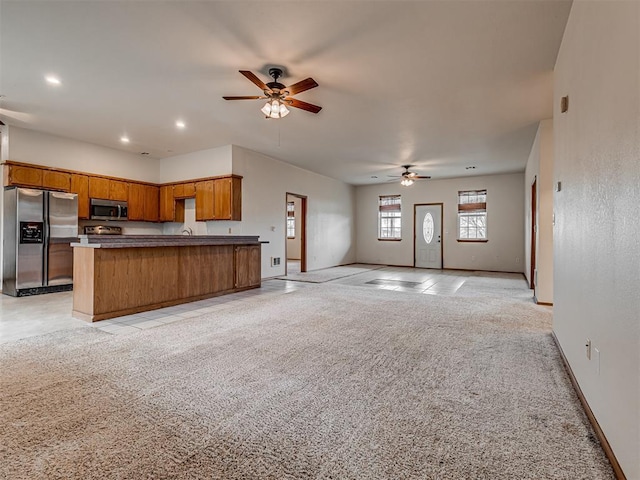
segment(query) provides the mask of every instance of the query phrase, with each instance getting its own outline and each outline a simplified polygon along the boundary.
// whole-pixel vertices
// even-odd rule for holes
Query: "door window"
[[[432,214],[429,212],[427,212],[424,218],[423,223],[423,236],[426,243],[429,244],[432,242],[434,233],[434,220]]]

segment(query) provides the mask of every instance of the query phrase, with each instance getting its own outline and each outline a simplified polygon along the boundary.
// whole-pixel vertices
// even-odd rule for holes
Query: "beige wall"
[[[640,479],[640,241],[640,216],[638,212],[640,195],[640,2],[599,2],[576,0],[573,4],[555,69],[554,106],[555,180],[562,182],[562,190],[555,194],[554,330],[582,390],[628,479]],[[585,348],[586,338],[601,352],[587,359]],[[559,112],[560,97],[569,95],[569,112]]]
[[[270,241],[262,248],[262,277],[282,276],[285,272],[286,210],[286,192],[307,196],[307,270],[313,270],[355,262],[355,188],[340,181],[311,172],[244,148],[233,146],[233,173],[243,175],[243,211],[242,234],[260,235],[261,240]],[[270,257],[280,257],[283,261],[279,267],[270,267]]]
[[[8,159],[15,161],[99,174],[155,183],[159,182],[159,160],[115,149],[26,129],[10,126],[10,134]]]
[[[531,218],[532,210],[531,206],[532,184],[536,180],[537,201],[536,206],[537,210],[536,221],[537,228],[536,235],[536,297],[538,302],[553,303],[553,193],[554,189],[553,180],[553,119],[540,121],[539,126],[526,167],[524,196],[525,200],[525,267],[524,271],[527,281],[531,284],[530,272],[531,250]]]
[[[521,173],[419,181],[409,187],[403,187],[397,182],[357,187],[357,262],[408,266],[413,266],[414,260],[414,204],[427,203],[444,203],[443,220],[443,259],[445,268],[515,272],[523,272],[524,240],[524,201],[522,193],[525,176]],[[458,190],[487,189],[487,229],[489,241],[485,243],[467,243],[457,242],[457,198]],[[378,219],[378,196],[402,194],[402,240],[397,242],[377,241]]]

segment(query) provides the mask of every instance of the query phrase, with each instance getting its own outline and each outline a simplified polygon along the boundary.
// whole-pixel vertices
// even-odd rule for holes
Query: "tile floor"
[[[87,327],[96,328],[112,334],[129,334],[144,329],[157,327],[221,309],[232,308],[240,302],[246,302],[267,295],[279,295],[306,288],[314,284],[276,279],[264,280],[261,288],[146,312],[90,323],[71,317],[72,292],[66,292],[18,298],[0,294],[0,343],[4,343],[66,329]],[[432,270],[403,267],[385,267],[334,280],[326,283],[375,288],[421,294],[454,295],[469,277],[488,276],[499,276],[512,282],[516,288],[527,288],[524,276],[517,274],[494,274],[479,272],[466,272],[447,270]]]

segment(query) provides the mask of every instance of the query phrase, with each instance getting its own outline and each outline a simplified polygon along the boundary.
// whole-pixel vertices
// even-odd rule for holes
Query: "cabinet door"
[[[193,182],[188,182],[183,184],[183,193],[185,198],[191,198],[195,197],[196,192],[195,189],[195,183]]]
[[[109,180],[109,199],[117,201],[128,201],[129,187],[129,183],[121,181],[113,180]]]
[[[144,220],[147,221],[157,222],[159,219],[159,188],[154,186],[146,185],[144,188]]]
[[[16,165],[11,165],[4,168],[9,168],[9,172],[7,184],[10,185],[42,187],[42,170],[38,168],[28,167]]]
[[[87,175],[71,174],[70,185],[70,192],[78,194],[78,217],[81,219],[89,219],[90,215],[89,186],[89,178]]]
[[[215,220],[214,205],[214,180],[208,180],[195,183],[195,194],[196,198],[195,205],[195,216],[197,221]]]
[[[105,199],[109,199],[109,180],[101,177],[95,177],[91,176],[89,179],[89,198]]]
[[[144,220],[144,215],[145,211],[144,207],[145,195],[145,186],[137,183],[130,183],[129,186],[128,215],[128,220],[137,220],[139,221]]]
[[[173,192],[173,185],[160,187],[159,198],[160,205],[159,212],[159,217],[160,221],[164,222],[168,221],[170,222],[174,221],[175,217],[175,202]]]
[[[259,286],[261,282],[261,245],[235,246],[235,288],[244,288],[254,286]]]
[[[214,218],[217,220],[231,220],[231,178],[214,179]]]
[[[71,181],[71,174],[69,173],[49,170],[43,170],[42,175],[42,184],[43,188],[61,191],[68,192],[70,191]]]

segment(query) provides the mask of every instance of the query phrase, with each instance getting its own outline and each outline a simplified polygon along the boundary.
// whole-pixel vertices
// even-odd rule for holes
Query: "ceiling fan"
[[[260,110],[265,114],[266,118],[281,118],[285,116],[289,113],[287,106],[293,107],[308,111],[316,114],[323,108],[294,98],[292,96],[319,86],[313,78],[309,78],[293,84],[288,87],[277,81],[284,74],[281,68],[269,68],[269,74],[274,80],[266,84],[259,79],[255,74],[250,71],[238,71],[264,92],[264,96],[222,96],[226,100],[257,100],[264,99],[268,100],[264,107]]]
[[[430,176],[423,176],[409,170],[413,165],[401,165],[406,170],[400,175],[387,175],[390,177],[402,178],[401,185],[405,186],[409,186],[413,184],[415,180],[422,179],[430,179]]]

